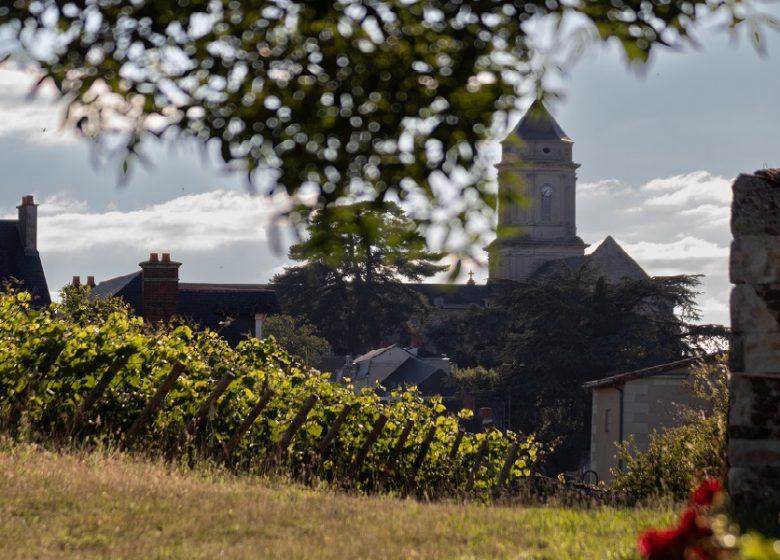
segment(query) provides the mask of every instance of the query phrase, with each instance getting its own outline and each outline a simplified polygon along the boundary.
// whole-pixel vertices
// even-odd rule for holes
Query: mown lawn
[[[476,504],[430,504],[384,497],[368,497],[313,490],[278,482],[226,476],[171,472],[163,466],[119,455],[59,455],[25,446],[7,446],[0,451],[0,557],[4,559],[25,558],[282,558],[286,559],[417,558],[427,559],[486,558],[592,559],[633,557],[636,535],[648,525],[671,525],[676,514],[670,506],[638,509],[591,509],[486,507]]]

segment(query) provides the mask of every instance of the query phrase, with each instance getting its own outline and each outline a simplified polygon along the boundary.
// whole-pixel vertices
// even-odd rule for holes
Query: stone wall
[[[753,175],[740,175],[733,184],[732,231],[734,238],[731,249],[730,272],[733,287],[731,297],[731,320],[733,335],[730,357],[731,368],[728,454],[729,464],[729,486],[733,506],[742,519],[755,520],[757,515],[776,517],[780,509],[780,183],[778,170],[762,170]]]

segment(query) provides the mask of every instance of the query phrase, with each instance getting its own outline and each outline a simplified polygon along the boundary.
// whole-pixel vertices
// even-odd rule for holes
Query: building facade
[[[610,484],[613,478],[612,472],[621,467],[617,454],[617,446],[631,436],[639,452],[647,451],[652,433],[683,424],[683,410],[689,409],[704,410],[709,404],[696,397],[691,385],[691,372],[705,363],[717,364],[716,354],[700,358],[690,358],[619,374],[586,383],[583,387],[592,394],[590,456],[588,470],[594,471],[600,480]]]
[[[576,171],[579,165],[573,161],[573,142],[560,127],[541,101],[536,101],[528,110],[512,133],[504,140],[502,161],[498,166],[499,193],[497,238],[487,249],[489,256],[489,275],[492,280],[524,280],[532,278],[539,269],[550,261],[583,258],[586,245],[576,234]]]

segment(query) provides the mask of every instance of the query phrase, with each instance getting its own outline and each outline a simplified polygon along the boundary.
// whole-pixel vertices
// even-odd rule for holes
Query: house
[[[50,295],[37,246],[37,206],[32,195],[22,197],[21,203],[18,207],[18,220],[0,220],[0,283],[3,287],[8,284],[17,289],[27,291],[32,294],[32,306],[41,307],[51,304]]]
[[[692,369],[704,363],[711,364],[716,362],[717,355],[713,354],[703,357],[694,357],[623,373],[585,383],[582,387],[592,392],[592,410],[589,470],[595,471],[599,479],[608,483],[613,479],[610,470],[620,467],[616,454],[616,445],[630,436],[634,438],[637,448],[641,451],[647,450],[650,435],[655,431],[680,425],[680,412],[684,407],[703,409],[707,405],[695,396],[689,383]]]
[[[396,344],[370,351],[354,359],[351,365],[342,372],[342,377],[350,377],[357,392],[364,388],[374,388],[379,384],[388,391],[415,385],[423,395],[442,395],[453,392],[453,388],[446,383],[446,379],[451,375],[451,364],[449,359],[444,356],[436,355],[414,348],[406,349]]]
[[[174,317],[179,317],[220,333],[233,346],[247,336],[262,338],[262,324],[265,317],[270,314],[279,313],[279,306],[274,291],[260,284],[184,283],[179,281],[180,262],[172,261],[169,253],[151,253],[149,260],[139,263],[140,271],[100,282],[91,291],[91,298],[114,296],[123,298],[139,316],[151,323],[169,320]]]

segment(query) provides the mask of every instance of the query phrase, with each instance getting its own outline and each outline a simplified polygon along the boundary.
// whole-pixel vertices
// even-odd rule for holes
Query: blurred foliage
[[[291,259],[305,262],[302,266],[288,267],[271,280],[284,312],[303,317],[317,327],[338,353],[359,354],[385,343],[407,330],[406,324],[412,316],[424,315],[427,305],[422,297],[401,280],[418,281],[445,270],[446,266],[437,263],[443,255],[426,250],[425,240],[397,204],[387,203],[381,211],[371,211],[372,204],[367,201],[324,209],[313,216],[307,240],[291,247],[289,253]]]
[[[753,18],[746,2],[739,0],[583,0],[578,2],[499,0],[16,0],[0,5],[0,27],[17,39],[11,46],[41,66],[42,81],[52,81],[69,106],[69,121],[88,136],[118,137],[124,172],[141,157],[139,144],[145,136],[191,137],[217,148],[228,168],[240,171],[265,194],[284,192],[306,204],[290,215],[294,222],[313,210],[341,200],[369,200],[376,209],[389,200],[414,202],[414,220],[423,230],[435,222],[475,238],[470,219],[480,215],[491,225],[496,198],[486,180],[487,165],[478,155],[481,142],[502,133],[520,95],[545,96],[543,75],[590,41],[616,40],[630,62],[644,62],[655,47],[686,42],[691,25],[709,13],[719,13],[726,24],[734,25],[748,18],[758,36],[760,18]],[[531,32],[549,24],[554,41],[539,41]],[[575,22],[577,31],[563,35],[569,21]]]
[[[633,437],[629,436],[626,441],[618,446],[617,454],[623,465],[622,469],[614,471],[614,488],[640,498],[668,494],[683,500],[701,480],[712,476],[724,481],[727,471],[726,453],[727,447],[728,405],[728,372],[725,355],[721,355],[717,362],[712,364],[703,364],[693,368],[689,382],[691,391],[700,401],[702,406],[698,408],[690,407],[680,410],[680,425],[651,433],[647,450],[639,450]]]

